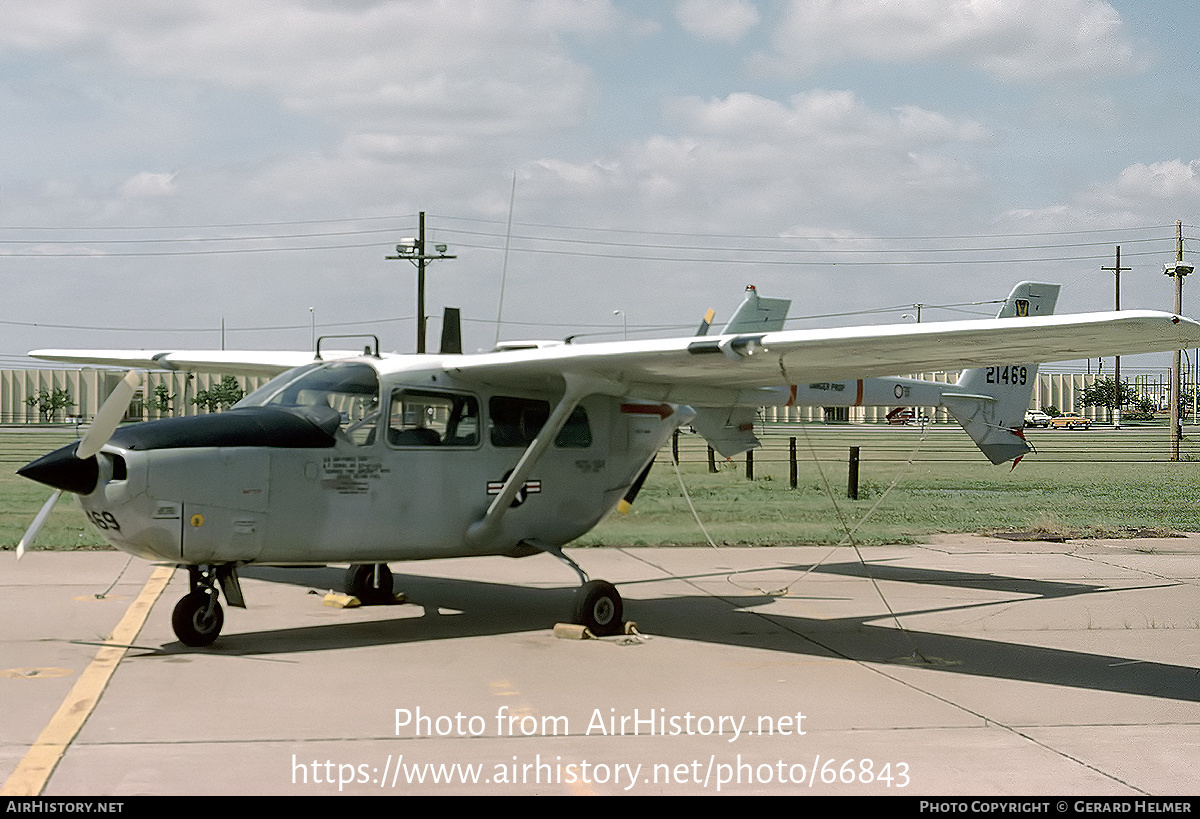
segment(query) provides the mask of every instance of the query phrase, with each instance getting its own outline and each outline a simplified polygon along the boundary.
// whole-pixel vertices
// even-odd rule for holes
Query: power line
[[[99,252],[94,253],[80,252],[0,252],[0,258],[68,258],[93,259],[144,257],[161,257],[223,255],[235,254],[319,251],[394,247],[392,243],[371,243],[367,244],[351,244],[258,248],[232,248],[203,250],[167,251]]]
[[[966,264],[970,265],[1088,261],[1108,258],[1107,254],[1010,258],[950,258],[874,259],[863,261],[761,258],[695,255],[691,256],[614,253],[529,247],[513,247],[512,252],[546,255],[673,263],[702,264],[786,266],[896,266]],[[189,250],[97,252],[0,252],[0,258],[90,259],[175,257],[275,253],[391,248],[392,243],[367,243],[361,244],[317,245],[262,248],[233,248]],[[500,252],[502,248],[494,246],[459,242],[457,246]],[[1162,251],[1146,250],[1125,254],[1129,256],[1160,256]],[[997,247],[992,252],[1003,252],[1011,248]],[[767,250],[755,250],[747,252],[763,253]],[[986,249],[979,249],[965,252],[982,252]],[[932,251],[905,251],[915,253]]]
[[[594,252],[583,250],[569,250],[522,247],[514,247],[513,252],[546,255],[672,263],[742,265],[750,264],[766,266],[832,266],[851,265],[865,267],[961,264],[965,265],[1066,262],[1079,261],[1090,261],[1109,258],[1107,253],[1085,255],[1012,258],[954,258],[926,259],[922,258],[881,260],[873,259],[864,261],[754,258],[735,257],[647,255],[643,254]],[[495,251],[502,249],[494,246],[457,242],[456,246]],[[1130,256],[1150,256],[1161,255],[1162,251],[1148,250],[1126,254]],[[996,247],[992,252],[1001,252],[1008,248]]]
[[[812,248],[790,247],[765,248],[761,247],[663,244],[638,242],[623,242],[526,235],[513,235],[513,239],[569,244],[663,250],[687,250],[731,252],[772,253],[938,253],[961,252],[994,252],[998,250],[1028,250],[1110,246],[1108,241],[1030,245],[995,245],[984,247],[910,248],[839,248],[817,247]],[[742,237],[737,238],[759,238],[780,241],[844,241],[844,239],[788,237]],[[491,237],[498,235],[476,231],[468,231],[450,228],[444,230],[451,234]],[[1170,238],[1164,235],[1140,239],[1130,239],[1127,243],[1146,243],[1164,241]]]
[[[934,235],[860,236],[753,234],[723,234],[708,232],[677,232],[517,222],[518,226],[589,234],[680,237],[697,239],[732,238],[757,240],[854,242],[863,241],[952,241],[984,239],[1090,235],[1118,233],[1129,234],[1151,230],[1161,231],[1163,226],[1032,232]],[[411,221],[415,215],[361,217],[333,219],[190,225],[38,226],[0,225],[0,232],[17,230],[95,232],[215,230],[381,221],[399,223]],[[401,228],[373,228],[359,230],[272,234],[249,236],[145,238],[141,239],[100,239],[60,240],[58,243],[175,242],[264,240],[305,237],[317,237],[382,233]],[[506,223],[468,217],[438,216],[449,221],[464,221],[495,225],[499,228]],[[568,239],[543,236],[527,236],[522,238],[556,241],[604,243],[599,240]],[[451,231],[470,235],[499,236],[505,235],[507,228],[492,233],[447,228]],[[44,239],[0,239],[0,243],[33,243]],[[1043,245],[1038,246],[1072,246],[1076,244],[1109,244],[1111,240],[1105,239],[1099,242]],[[1161,237],[1146,239],[1128,239],[1129,242],[1153,241]],[[659,243],[652,243],[648,246],[672,247]]]
[[[121,327],[63,324],[40,322],[0,320],[0,326],[101,332],[160,333],[175,333],[184,334],[221,332],[220,327]],[[892,313],[909,308],[911,304],[902,304],[860,310],[788,317],[789,322]],[[502,325],[516,327],[543,327],[599,329],[610,330],[621,325],[603,323],[554,322],[504,320]],[[318,323],[317,327],[325,329],[364,326],[415,321],[415,316],[394,316],[362,320]],[[225,332],[268,332],[310,329],[310,323],[299,324],[225,327]],[[685,324],[630,324],[630,329],[640,332],[692,329],[694,323]],[[1002,303],[1003,299],[940,305],[924,304],[925,309],[940,309],[961,312],[958,308]],[[464,318],[463,323],[495,324],[495,319]]]
[[[109,332],[164,333],[221,333],[220,327],[205,327],[183,328],[175,326],[158,328],[148,327],[111,327],[0,320],[0,325],[38,328]],[[342,322],[324,322],[317,326],[323,328],[335,328],[409,321],[413,321],[415,317],[409,316]],[[243,327],[225,327],[226,332],[282,331],[286,330],[309,329],[311,324],[305,324]]]
[[[390,227],[365,230],[261,235],[253,236],[231,236],[152,238],[130,239],[73,239],[55,240],[52,244],[59,245],[141,244],[165,244],[258,241],[275,241],[299,238],[321,238],[341,236],[351,236],[377,234],[394,234],[402,228]],[[0,244],[32,244],[41,243],[25,239],[0,239]]]
[[[585,232],[692,237],[739,238],[833,240],[839,241],[852,240],[872,241],[917,240],[941,241],[955,239],[969,239],[1073,235],[1122,233],[1164,229],[1164,225],[1150,225],[1114,228],[1033,232],[983,234],[875,236],[838,236],[820,235],[808,236],[750,235],[743,233],[725,234],[705,232],[687,232],[653,231],[618,228],[593,227],[515,222],[519,227],[534,227]],[[481,222],[489,224],[503,224],[495,220],[470,217],[439,215],[438,218],[447,220]]]
[[[879,247],[880,242],[965,241],[1122,234],[1122,243],[1147,245],[1168,240],[1164,234],[1134,239],[1133,233],[1163,229],[1158,226],[1030,233],[889,237],[847,236],[757,236],[649,231],[526,223],[522,227],[583,233],[584,238],[527,233],[511,237],[523,244],[512,251],[534,254],[697,264],[734,264],[828,266],[843,263],[839,258],[872,255],[870,261],[851,263],[878,266],[904,265],[1080,262],[1106,258],[1108,254],[1036,256],[1010,258],[1007,254],[1032,251],[1051,251],[1108,246],[1110,239],[1094,241],[970,245],[965,247]],[[274,246],[88,251],[92,247],[221,244],[233,244],[393,234],[409,229],[402,226],[348,230],[265,233],[246,236],[165,236],[130,238],[69,238],[50,241],[25,237],[0,238],[0,245],[34,245],[36,249],[0,251],[0,258],[127,258],[333,251],[390,247],[391,242],[310,244]],[[187,226],[39,227],[0,227],[0,231],[167,231],[331,224],[386,220],[400,223],[411,216],[379,216],[340,219]],[[664,237],[713,240],[736,238],[741,243],[732,245],[585,238],[613,235],[637,237]],[[506,233],[443,227],[445,233],[500,240]],[[459,242],[461,246],[500,252],[502,247],[481,243]],[[440,217],[448,220],[500,225],[496,221],[459,217]],[[822,242],[822,247],[796,247],[799,242]],[[1127,255],[1158,255],[1152,249]],[[864,242],[876,243],[870,247],[846,246]],[[993,258],[975,258],[974,254],[993,254]],[[773,246],[754,245],[746,242],[770,242]],[[882,258],[908,254],[910,259]],[[57,250],[61,245],[79,249]]]
[[[0,225],[0,230],[40,230],[49,231],[110,230],[132,231],[139,230],[183,230],[228,229],[258,227],[281,227],[312,224],[334,224],[388,220],[393,221],[416,219],[417,213],[400,215],[367,216],[285,221],[268,221],[241,223],[216,223],[189,225],[115,225],[111,226],[79,225],[56,226],[44,225],[38,226]]]

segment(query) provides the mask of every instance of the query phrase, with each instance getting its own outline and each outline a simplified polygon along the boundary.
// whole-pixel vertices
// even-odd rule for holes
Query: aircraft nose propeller
[[[17,474],[51,486],[56,490],[42,508],[18,544],[16,554],[18,560],[33,542],[63,491],[69,491],[80,494],[90,494],[96,487],[99,477],[99,468],[96,456],[115,431],[135,392],[140,379],[137,372],[130,370],[110,394],[98,411],[91,426],[80,441],[57,450],[22,467]]]
[[[18,475],[47,485],[57,489],[85,495],[90,493],[95,489],[99,475],[98,463],[95,456],[81,458],[77,456],[78,441],[38,458],[17,470]]]

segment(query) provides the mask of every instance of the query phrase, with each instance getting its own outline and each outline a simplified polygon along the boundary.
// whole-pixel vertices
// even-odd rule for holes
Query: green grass
[[[717,474],[708,473],[705,443],[695,435],[680,436],[683,479],[703,522],[717,543],[743,544],[839,543],[844,536],[834,504],[852,528],[877,503],[895,478],[901,478],[856,535],[856,541],[869,544],[913,542],[935,532],[1044,530],[1075,537],[1200,531],[1200,429],[1188,427],[1180,462],[1168,462],[1167,430],[1163,424],[1113,430],[1069,431],[1030,430],[1027,435],[1039,452],[1030,455],[1014,470],[989,464],[960,429],[946,424],[930,430],[924,439],[916,428],[771,424],[763,437],[765,448],[755,451],[755,481],[746,480],[744,458],[720,463]],[[702,544],[703,538],[684,499],[666,447],[629,515],[614,514],[577,542],[581,545]],[[12,549],[50,491],[12,474],[18,466],[75,438],[74,428],[0,428],[0,548]],[[99,548],[104,542],[69,498],[59,503],[38,540],[39,549]],[[860,501],[846,498],[848,447],[861,446]],[[798,489],[789,488],[788,436],[798,437]]]
[[[0,548],[13,549],[37,512],[49,497],[52,489],[14,475],[16,469],[31,460],[76,439],[74,426],[0,427]],[[68,498],[62,498],[38,538],[37,547],[43,549],[93,548],[105,547],[105,543],[95,528],[87,522],[77,504]]]
[[[1181,462],[1169,462],[1166,428],[1160,424],[1114,431],[1029,431],[1028,437],[1037,449],[1012,471],[1009,465],[991,466],[958,427],[940,426],[923,437],[918,429],[871,426],[771,425],[763,437],[765,448],[755,451],[755,481],[746,480],[744,457],[720,464],[718,474],[708,473],[704,442],[691,435],[680,437],[683,480],[705,526],[718,544],[838,543],[878,503],[854,539],[867,544],[914,542],[931,533],[1040,530],[1072,537],[1114,537],[1200,530],[1200,464],[1187,460],[1200,454],[1199,430],[1184,442]],[[578,542],[587,545],[696,543],[704,540],[680,489],[668,450],[663,453],[629,515],[614,515]],[[859,501],[847,499],[847,452],[852,445],[861,447]],[[789,487],[788,436],[797,436],[798,487]]]

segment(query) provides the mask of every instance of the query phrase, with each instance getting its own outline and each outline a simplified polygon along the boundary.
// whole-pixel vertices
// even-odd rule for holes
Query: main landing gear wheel
[[[346,572],[344,584],[345,593],[356,597],[365,605],[380,605],[390,603],[394,600],[393,587],[393,578],[390,568],[385,564],[352,564]],[[375,574],[378,566],[378,575]]]
[[[600,580],[593,580],[582,585],[575,594],[573,622],[586,627],[595,635],[600,636],[619,634],[623,628],[623,607],[622,600],[616,588],[610,583]]]
[[[223,626],[223,610],[214,593],[195,591],[183,597],[173,610],[172,619],[173,630],[180,641],[190,647],[203,647],[211,645],[217,638]]]

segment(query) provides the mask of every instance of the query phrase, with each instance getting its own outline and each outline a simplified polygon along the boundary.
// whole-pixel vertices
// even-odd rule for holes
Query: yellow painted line
[[[166,587],[174,571],[174,567],[157,567],[138,596],[130,606],[112,634],[108,645],[101,648],[83,672],[56,712],[27,753],[0,789],[0,796],[38,796],[69,746],[97,704],[109,680],[145,622],[152,607]]]

